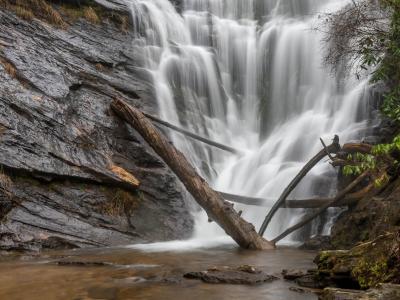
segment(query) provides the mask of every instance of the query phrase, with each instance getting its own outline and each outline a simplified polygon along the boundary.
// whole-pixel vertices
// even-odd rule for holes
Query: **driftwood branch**
[[[366,143],[347,143],[343,145],[342,150],[345,152],[353,154],[358,152],[364,154],[370,154],[372,149],[373,149],[373,146]]]
[[[311,221],[324,211],[335,203],[342,199],[345,195],[359,184],[365,178],[369,175],[371,169],[367,169],[355,180],[348,186],[344,189],[335,197],[330,201],[317,210],[305,219],[297,224],[291,227],[274,239],[271,242],[276,243],[280,240],[299,228],[300,228],[305,225]]]
[[[260,229],[259,234],[262,236],[275,213],[280,208],[287,198],[292,191],[306,174],[322,159],[327,155],[327,150],[323,149],[317,153],[303,168],[298,174],[286,188],[280,197],[274,205],[266,217]],[[334,138],[332,144],[327,147],[330,153],[335,153],[341,150],[339,143],[339,138],[336,134]]]
[[[333,161],[334,159],[330,153],[323,140],[322,139],[321,137],[320,140],[326,152],[326,153],[331,160]]]
[[[180,127],[174,125],[149,114],[145,113],[142,114],[151,120],[169,128],[181,133],[192,138],[207,144],[215,147],[232,153],[241,155],[243,152],[237,149],[224,145],[203,137],[199,135],[193,133]]]
[[[275,246],[257,233],[253,225],[247,222],[233,209],[233,205],[223,199],[221,195],[211,189],[207,182],[200,176],[196,172],[181,152],[175,148],[171,142],[137,109],[119,99],[115,99],[111,104],[111,107],[114,112],[133,127],[165,162],[178,177],[197,202],[207,213],[209,218],[214,221],[240,246],[244,248],[255,249],[275,249]]]
[[[285,201],[280,208],[319,208],[333,199],[334,198],[312,198],[310,199],[293,199]],[[218,192],[224,199],[238,203],[255,206],[266,207],[271,207],[270,203],[273,199],[268,199],[252,197],[236,195],[222,192]],[[366,195],[367,191],[371,188],[372,184],[370,184],[362,190],[346,195],[343,199],[336,203],[331,206],[333,207],[354,206]]]
[[[347,161],[343,159],[337,158],[335,158],[331,164],[333,167],[342,166],[342,167],[347,166],[361,166],[362,164],[361,162]]]

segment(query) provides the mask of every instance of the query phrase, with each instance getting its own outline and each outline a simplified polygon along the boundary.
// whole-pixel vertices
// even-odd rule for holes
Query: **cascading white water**
[[[162,118],[213,140],[245,151],[246,155],[239,157],[205,145],[171,131],[169,136],[177,147],[216,190],[247,196],[277,199],[288,184],[310,158],[321,149],[319,138],[323,138],[328,144],[336,133],[344,141],[360,140],[360,129],[365,128],[367,87],[364,83],[350,83],[342,87],[320,67],[319,37],[307,31],[316,20],[310,14],[319,10],[338,10],[344,3],[340,0],[183,0],[183,16],[178,15],[169,0],[131,0],[138,38],[148,59],[148,68],[153,74]],[[327,164],[322,163],[313,169],[288,198],[310,198],[314,196],[328,196],[335,193],[335,171]],[[268,239],[275,237],[288,227],[296,223],[309,211],[302,209],[281,209],[273,219],[264,236]],[[218,238],[226,234],[215,224],[208,224],[205,212],[197,212],[198,227],[194,238]],[[243,217],[259,228],[269,209],[236,204],[236,210],[243,210]],[[300,230],[286,237],[282,242],[287,243],[298,241],[316,233],[320,221],[316,220],[306,232]],[[331,184],[326,195],[318,194],[317,186],[325,176]],[[329,234],[330,226],[325,226],[319,233]]]

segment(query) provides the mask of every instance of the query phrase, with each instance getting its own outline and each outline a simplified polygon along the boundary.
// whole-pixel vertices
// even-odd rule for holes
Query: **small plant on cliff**
[[[95,12],[91,7],[85,7],[84,10],[84,14],[86,19],[91,23],[95,25],[98,25],[100,22],[99,18]]]
[[[122,213],[125,213],[127,216],[131,214],[133,210],[138,209],[141,202],[140,197],[135,193],[118,188],[112,188],[102,187],[100,188],[109,200],[104,202],[100,206],[101,212],[108,215],[113,216],[118,216],[120,217]]]
[[[44,19],[54,26],[59,28],[63,28],[68,27],[68,24],[63,20],[61,16],[51,5],[47,4],[45,0],[0,0],[0,7],[10,10],[14,11],[18,17],[25,20],[29,20],[33,18],[40,18]]]

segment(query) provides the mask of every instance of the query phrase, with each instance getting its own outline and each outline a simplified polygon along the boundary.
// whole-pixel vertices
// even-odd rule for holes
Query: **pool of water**
[[[178,243],[172,244],[165,243],[114,248],[83,250],[54,251],[31,255],[20,256],[18,260],[10,260],[14,255],[0,255],[0,299],[14,300],[25,299],[33,300],[60,299],[76,300],[91,299],[201,299],[314,299],[319,298],[315,292],[303,294],[292,292],[289,287],[297,285],[293,282],[280,279],[272,282],[256,285],[209,284],[196,280],[183,278],[183,274],[193,271],[202,271],[214,266],[226,266],[235,267],[245,264],[256,266],[269,274],[280,274],[283,269],[296,269],[304,271],[316,267],[312,262],[317,252],[299,250],[293,247],[280,247],[275,251],[252,251],[242,249],[232,244],[208,247],[188,248]],[[57,261],[104,262],[109,264],[98,266],[68,266],[58,265]]]

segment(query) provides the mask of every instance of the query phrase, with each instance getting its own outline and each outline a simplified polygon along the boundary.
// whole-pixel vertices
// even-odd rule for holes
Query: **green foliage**
[[[400,123],[400,66],[400,0],[382,0],[382,5],[392,13],[392,18],[389,27],[389,32],[378,36],[367,36],[360,40],[358,53],[362,56],[361,64],[358,66],[360,70],[356,72],[356,76],[359,80],[361,71],[371,68],[376,68],[371,74],[371,83],[385,82],[389,88],[389,92],[384,95],[384,101],[381,108],[384,115],[393,118],[393,121]],[[375,46],[378,43],[385,45],[383,54],[379,56],[376,55]]]
[[[353,174],[355,175],[360,174],[367,169],[371,169],[374,170],[376,166],[376,162],[374,158],[370,155],[365,155],[360,153],[356,153],[354,156],[350,154],[348,154],[347,158],[347,162],[350,164],[343,167],[343,174],[347,176],[347,175],[351,175]]]
[[[351,273],[352,277],[356,278],[360,285],[361,289],[367,289],[370,287],[375,287],[379,283],[385,281],[385,275],[389,269],[385,260],[380,261],[380,259],[373,263],[364,261],[366,259],[361,258],[357,266],[353,269]]]
[[[379,165],[383,163],[382,157],[388,153],[391,148],[396,147],[400,150],[400,134],[393,139],[392,143],[386,144],[379,144],[373,147],[370,154],[365,155],[360,153],[356,153],[355,155],[349,154],[348,153],[347,160],[349,164],[343,167],[343,174],[347,176],[353,174],[355,175],[360,174],[367,169],[373,170]],[[380,179],[375,179],[375,186],[379,187],[382,183]],[[392,164],[397,165],[400,163],[395,160]],[[385,174],[384,179],[388,180],[389,176]]]

